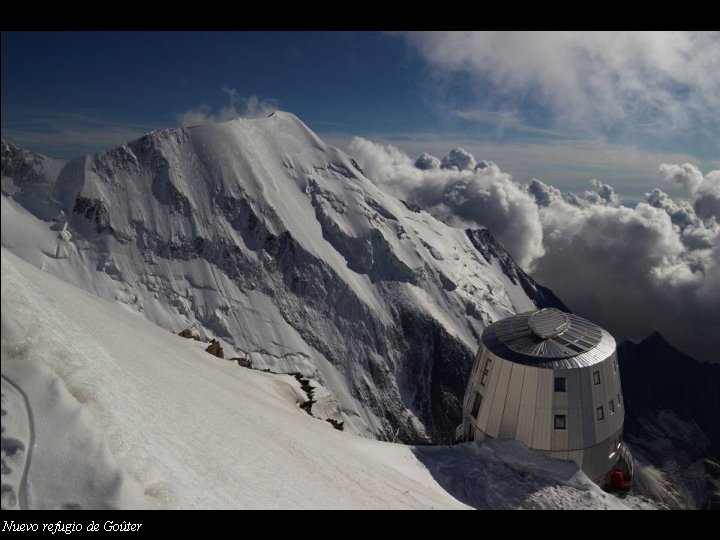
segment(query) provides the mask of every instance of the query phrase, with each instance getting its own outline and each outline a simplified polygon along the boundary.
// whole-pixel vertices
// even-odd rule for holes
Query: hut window
[[[617,395],[618,403],[619,406],[623,405],[622,404],[621,395],[619,392]]]
[[[597,420],[599,421],[604,420],[604,410],[602,406],[601,406],[596,409],[597,416]]]
[[[566,415],[555,415],[554,418],[554,428],[557,429],[566,429]]]
[[[487,368],[483,374],[480,383],[483,386],[485,386],[487,381],[488,375],[488,373]]]
[[[609,407],[611,415],[612,414],[616,411],[615,410],[614,400],[611,399],[609,402]]]
[[[600,383],[600,375],[599,371],[594,371],[593,374],[593,381],[594,385],[599,385]]]
[[[566,378],[564,377],[556,377],[554,380],[554,391],[557,392],[566,392]]]
[[[613,372],[616,373],[617,371],[618,366],[618,362],[617,358],[615,358],[613,364]]]
[[[481,397],[480,393],[476,392],[472,408],[471,415],[475,418],[477,417],[481,405],[482,399],[482,395]]]

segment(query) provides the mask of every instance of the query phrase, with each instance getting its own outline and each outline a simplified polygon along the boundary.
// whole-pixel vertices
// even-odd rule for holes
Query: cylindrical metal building
[[[550,308],[512,316],[488,326],[483,332],[481,345],[473,367],[464,400],[462,432],[466,441],[487,438],[506,438],[519,440],[529,448],[556,458],[574,460],[591,479],[599,483],[615,465],[620,454],[624,416],[624,407],[614,338],[600,327],[578,316]]]

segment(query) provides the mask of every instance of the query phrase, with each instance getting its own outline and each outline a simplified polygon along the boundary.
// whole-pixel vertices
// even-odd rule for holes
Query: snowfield
[[[312,409],[345,424],[346,430],[389,441],[398,430],[406,440],[425,441],[446,439],[459,422],[462,396],[481,331],[488,323],[514,313],[535,308],[540,288],[511,263],[500,259],[504,251],[480,234],[474,238],[379,190],[349,155],[323,142],[295,116],[278,111],[266,119],[237,119],[222,123],[154,132],[120,147],[99,154],[60,160],[36,155],[2,141],[2,245],[26,261],[82,289],[141,313],[151,322],[175,333],[187,328],[220,340],[228,356],[248,357],[255,366],[279,372],[299,372],[312,380],[322,398]]]
[[[155,132],[107,152],[70,159],[55,159],[31,153],[2,140],[2,508],[652,508],[641,498],[618,499],[601,491],[570,462],[550,460],[508,440],[444,446],[419,443],[448,441],[460,419],[462,399],[480,334],[486,325],[508,315],[562,302],[523,272],[487,230],[458,230],[381,191],[350,156],[322,141],[295,116],[277,111],[269,117]],[[176,335],[187,328],[203,339],[217,338],[225,351],[225,360],[205,353],[205,343]]]
[[[509,440],[448,446],[408,446],[372,440],[334,429],[329,423],[311,417],[298,407],[305,398],[295,378],[247,369],[204,352],[204,344],[176,336],[151,324],[141,315],[79,289],[31,265],[2,248],[3,508],[400,508],[619,508],[648,505],[636,499],[621,501],[601,491],[571,463],[549,460]],[[6,453],[6,437],[11,437],[25,449],[14,458]],[[30,411],[15,390],[15,384],[27,395]],[[28,415],[34,420],[34,440],[28,427]],[[20,489],[27,460],[27,485]]]

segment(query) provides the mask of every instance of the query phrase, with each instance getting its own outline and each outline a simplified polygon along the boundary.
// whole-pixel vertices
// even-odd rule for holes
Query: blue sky
[[[479,159],[493,160],[521,182],[536,176],[563,189],[583,190],[591,177],[612,183],[625,198],[636,198],[656,184],[658,163],[689,161],[704,170],[720,167],[720,61],[718,33],[626,33],[618,35],[565,33],[393,34],[358,32],[155,32],[121,33],[115,32],[2,33],[2,136],[27,148],[52,155],[66,156],[113,147],[155,129],[176,126],[194,112],[210,119],[223,119],[223,108],[258,114],[273,106],[294,113],[325,139],[345,149],[355,135],[382,143],[396,145],[413,156],[425,150],[442,157],[453,146],[463,146]]]

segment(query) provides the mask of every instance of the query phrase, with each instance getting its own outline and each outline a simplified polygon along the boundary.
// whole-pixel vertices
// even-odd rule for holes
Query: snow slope
[[[105,153],[58,161],[2,143],[2,245],[28,262],[76,286],[141,313],[154,324],[175,332],[191,327],[204,336],[220,338],[228,356],[248,357],[258,367],[310,376],[321,397],[312,412],[344,422],[347,430],[389,440],[397,430],[405,441],[447,439],[459,421],[463,393],[481,330],[490,322],[546,301],[547,293],[503,258],[491,239],[446,226],[427,214],[380,191],[349,156],[323,142],[292,114],[278,112],[265,119],[245,120],[156,132]]]
[[[413,447],[376,441],[333,429],[327,422],[311,418],[298,407],[304,397],[295,378],[250,370],[205,353],[201,343],[179,337],[150,324],[142,315],[83,291],[27,263],[2,248],[2,390],[3,426],[2,507],[36,508],[467,508],[618,508],[648,505],[640,500],[621,501],[602,492],[570,462],[555,461],[533,453],[514,442],[470,443],[453,447],[427,446]],[[10,456],[9,437],[18,451]]]

